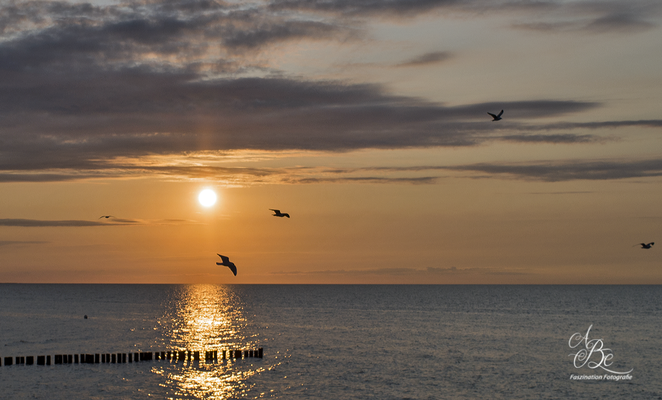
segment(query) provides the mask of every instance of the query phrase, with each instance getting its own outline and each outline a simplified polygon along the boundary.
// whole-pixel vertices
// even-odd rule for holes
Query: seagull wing
[[[270,210],[275,212],[275,214],[279,214],[281,213],[280,210],[276,209],[270,209]]]
[[[290,215],[287,213],[285,213],[281,214],[288,218],[290,218]]]
[[[228,268],[229,266],[229,268],[233,273],[235,277],[237,274],[237,269],[234,263],[229,263]]]
[[[488,114],[494,118],[497,118],[497,115],[487,112]]]
[[[219,264],[222,265],[227,265],[228,262],[229,264],[229,258],[225,256],[221,255],[217,253],[218,256],[221,257],[223,264]]]
[[[497,115],[497,117],[501,117],[502,113],[503,115],[504,110],[500,110],[502,111]]]

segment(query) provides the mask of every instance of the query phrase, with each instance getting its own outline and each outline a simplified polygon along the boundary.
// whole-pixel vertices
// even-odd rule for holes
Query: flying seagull
[[[651,242],[647,244],[643,243],[640,243],[642,249],[651,249],[652,245],[654,245],[654,242]]]
[[[110,215],[101,215],[103,216],[99,217],[99,219],[104,218],[108,219],[109,218],[113,217],[114,219],[114,216]]]
[[[271,211],[275,211],[274,212],[273,216],[278,217],[285,217],[290,218],[290,215],[287,213],[281,213],[281,211],[277,209],[270,209]]]
[[[217,255],[222,258],[222,262],[220,263],[217,262],[216,264],[219,265],[227,266],[232,271],[235,276],[237,275],[237,269],[234,263],[230,262],[228,257],[218,254]]]
[[[488,112],[489,115],[493,117],[493,121],[492,122],[501,120],[502,119],[501,117],[504,111],[505,110],[501,110],[501,112],[497,115],[493,114]]]

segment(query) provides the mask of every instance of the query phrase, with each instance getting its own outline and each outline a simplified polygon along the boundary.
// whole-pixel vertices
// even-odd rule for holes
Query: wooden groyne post
[[[190,365],[201,362],[201,351],[178,350],[176,351],[122,353],[69,354],[43,355],[36,356],[36,364],[43,366],[51,366],[51,359],[54,365],[71,364],[105,364],[109,363],[113,364],[138,362],[157,361],[167,360],[168,362],[183,363]],[[256,358],[263,358],[263,348],[251,349],[220,350],[221,355],[220,361],[233,359]],[[18,356],[16,357],[4,357],[4,364],[2,356],[0,358],[0,366],[25,365],[35,365],[35,356]],[[205,351],[205,364],[219,363],[219,350],[213,350],[209,351]]]

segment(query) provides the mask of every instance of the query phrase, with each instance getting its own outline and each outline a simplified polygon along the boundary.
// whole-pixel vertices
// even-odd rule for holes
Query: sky
[[[639,243],[662,242],[662,27],[662,4],[658,1],[546,0],[280,0],[266,1],[156,0],[134,1],[4,1],[0,1],[0,282],[40,283],[479,284],[662,284],[661,248],[641,249]],[[209,208],[198,203],[198,194],[205,188],[215,190],[219,200]],[[237,265],[237,276],[218,265],[220,252]],[[272,217],[272,208],[291,214],[289,219]],[[503,119],[495,122],[488,114],[504,110]]]

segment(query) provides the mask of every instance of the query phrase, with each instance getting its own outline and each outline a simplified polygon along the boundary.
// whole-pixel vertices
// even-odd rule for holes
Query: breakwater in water
[[[123,353],[65,354],[30,356],[0,357],[0,366],[25,365],[40,365],[44,366],[51,365],[73,364],[126,363],[154,361],[163,361],[186,364],[199,363],[212,364],[228,360],[236,360],[250,358],[263,358],[263,348],[257,349],[245,349],[204,351],[204,358],[200,358],[202,353],[198,351],[182,350],[168,351]]]

